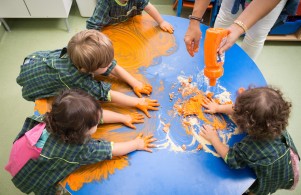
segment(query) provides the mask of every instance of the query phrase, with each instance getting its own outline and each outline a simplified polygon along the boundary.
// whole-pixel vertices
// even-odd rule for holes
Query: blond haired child
[[[115,143],[103,140],[97,140],[91,139],[91,135],[96,131],[99,121],[102,117],[102,111],[100,105],[97,100],[84,91],[79,89],[75,90],[64,89],[53,101],[51,112],[46,113],[44,117],[37,117],[35,116],[27,118],[20,133],[17,137],[13,145],[9,161],[5,168],[13,176],[12,181],[16,187],[26,194],[33,192],[36,194],[56,194],[58,183],[68,175],[83,165],[87,165],[101,161],[110,159],[114,156],[121,156],[137,150],[142,150],[152,152],[150,149],[156,146],[151,143],[157,140],[150,135],[145,137],[142,134],[130,141]]]
[[[170,33],[173,33],[174,30],[172,25],[164,20],[161,16],[157,9],[147,0],[98,0],[93,14],[87,21],[87,26],[86,24],[87,29],[93,29],[100,30],[107,25],[111,25],[123,22],[137,15],[141,15],[143,10],[147,12],[159,25],[161,29]]]
[[[116,62],[113,58],[114,52],[112,44],[109,38],[101,32],[94,30],[84,30],[73,36],[69,42],[67,48],[60,49],[52,51],[38,51],[26,57],[23,64],[19,75],[16,82],[22,87],[22,95],[24,99],[31,101],[38,99],[56,96],[61,89],[68,88],[79,88],[86,91],[98,100],[103,101],[110,101],[123,106],[136,107],[145,113],[150,118],[149,110],[157,110],[159,105],[156,100],[152,100],[147,98],[139,98],[130,96],[124,94],[110,89],[111,84],[101,81],[94,80],[94,76],[102,74],[107,75],[112,74],[121,80],[129,84],[133,89],[136,94],[140,97],[144,94],[149,95],[152,91],[152,87],[148,84],[144,84],[136,79],[120,66]],[[133,118],[129,116],[127,122],[119,121],[133,128]],[[104,118],[111,112],[104,110]],[[138,114],[138,118],[142,118]]]

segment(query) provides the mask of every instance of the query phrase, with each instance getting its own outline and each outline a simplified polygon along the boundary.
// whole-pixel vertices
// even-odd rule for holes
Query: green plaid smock
[[[77,68],[73,64],[67,54],[67,48],[60,49],[51,51],[39,51],[31,54],[25,58],[24,63],[21,67],[20,75],[17,78],[17,82],[22,88],[22,94],[23,98],[29,101],[34,101],[38,99],[50,97],[57,95],[59,91],[65,88],[78,88],[82,89],[86,91],[97,99],[104,101],[108,101],[108,93],[111,87],[109,83],[94,80],[91,74],[86,74],[79,72]],[[112,64],[104,75],[108,75],[116,65],[116,61],[113,60]]]
[[[289,189],[293,184],[294,180],[293,169],[292,169],[290,153],[289,149],[291,148],[298,154],[295,146],[290,136],[286,130],[282,136],[274,140],[270,141],[259,141],[253,140],[250,136],[246,136],[243,140],[233,146],[229,151],[224,161],[231,167],[236,169],[241,168],[248,166],[253,169],[257,177],[257,178],[251,187],[249,188],[251,192],[259,195],[264,194],[274,193],[278,189]]]
[[[129,0],[125,6],[120,5],[114,0],[97,0],[97,4],[94,11],[93,15],[87,20],[86,25],[87,29],[94,29],[99,30],[108,25],[111,25],[123,22],[130,18],[141,14],[144,9],[148,4],[150,0]]]
[[[16,187],[20,189],[23,193],[28,193],[32,192],[43,195],[49,194],[54,195],[56,191],[56,187],[57,183],[82,165],[86,165],[113,158],[112,157],[112,147],[110,142],[98,140],[93,140],[91,139],[83,145],[67,144],[61,142],[56,138],[50,134],[43,148],[39,158],[35,160],[29,160],[21,170],[13,177],[12,181]],[[17,137],[16,140],[22,136],[26,132],[42,121],[42,117],[33,116],[27,118],[20,133]]]

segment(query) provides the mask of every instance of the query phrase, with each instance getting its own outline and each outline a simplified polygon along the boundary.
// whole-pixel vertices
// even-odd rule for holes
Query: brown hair
[[[108,66],[112,61],[114,57],[114,51],[112,43],[108,37],[104,34],[96,30],[84,30],[74,35],[69,42],[67,47],[67,51],[70,58],[73,64],[82,72],[89,73],[93,72],[99,68],[104,68]]]
[[[48,131],[61,140],[66,143],[83,144],[88,137],[87,132],[93,127],[97,125],[102,114],[100,104],[94,98],[84,91],[79,89],[65,89],[57,96],[53,102],[52,106],[51,111],[45,114],[44,120]]]
[[[271,140],[281,135],[281,133],[287,126],[291,108],[291,103],[285,100],[284,100],[282,92],[280,90],[270,87],[260,87],[246,90],[238,96],[235,103],[234,110],[233,119],[237,125],[239,129],[249,134],[253,138],[257,140]]]

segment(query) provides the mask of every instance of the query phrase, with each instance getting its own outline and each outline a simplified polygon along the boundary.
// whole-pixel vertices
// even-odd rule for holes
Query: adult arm
[[[260,0],[253,0],[239,16],[236,21],[240,21],[245,27],[247,29],[251,28],[255,23],[264,17],[277,6],[280,1],[281,0],[271,0],[264,3]],[[245,33],[244,29],[240,25],[233,23],[228,29],[230,32],[227,38],[227,40],[225,44],[219,49],[219,53],[221,54],[223,53],[233,45],[241,35]]]
[[[184,41],[186,45],[186,48],[189,54],[193,57],[195,52],[197,52],[199,48],[199,44],[202,34],[200,28],[200,22],[196,20],[192,19],[191,19],[189,23],[189,25],[184,38]],[[202,18],[207,8],[210,3],[210,0],[195,0],[192,16],[200,18]]]

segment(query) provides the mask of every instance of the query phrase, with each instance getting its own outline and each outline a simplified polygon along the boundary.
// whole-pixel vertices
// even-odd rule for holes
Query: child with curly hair
[[[156,146],[151,143],[157,140],[150,135],[145,137],[142,134],[130,141],[115,143],[108,141],[91,139],[91,135],[96,131],[99,121],[102,117],[102,109],[96,99],[84,91],[79,89],[73,90],[65,89],[54,100],[51,111],[46,113],[44,117],[33,116],[26,119],[22,129],[15,141],[12,148],[9,161],[5,168],[13,176],[12,181],[16,187],[26,194],[33,192],[36,194],[55,194],[59,182],[72,172],[82,166],[110,159],[114,156],[121,156],[137,150],[142,150],[152,152],[150,149]]]
[[[291,107],[291,103],[284,99],[282,93],[278,90],[271,87],[260,87],[247,90],[238,95],[234,105],[220,105],[212,100],[205,100],[203,105],[206,109],[205,112],[213,114],[216,113],[223,113],[231,115],[239,130],[248,134],[240,142],[236,143],[233,147],[229,147],[220,141],[217,131],[210,126],[204,124],[200,135],[209,141],[224,160],[231,168],[243,168],[247,166],[254,170],[257,177],[255,181],[249,189],[249,194],[266,194],[273,193],[279,189],[294,189],[299,179],[299,169],[298,165],[300,158],[292,139],[286,129]]]

